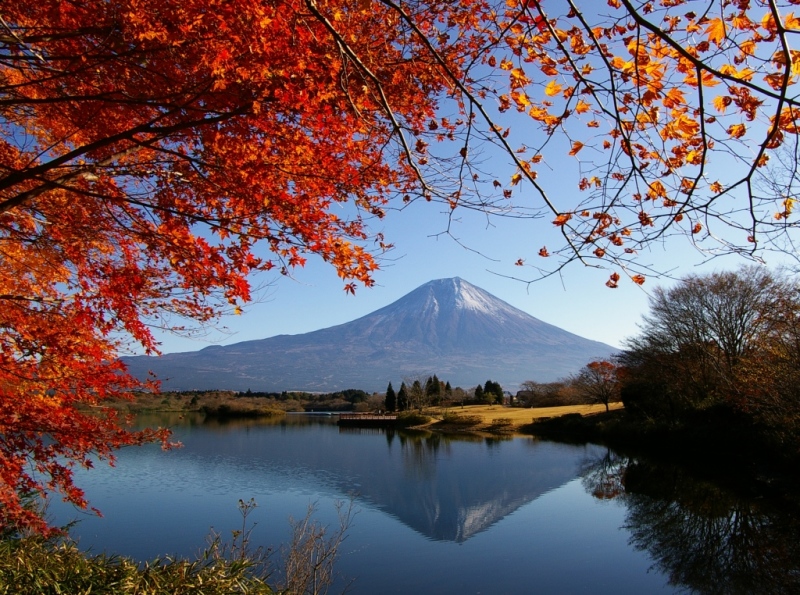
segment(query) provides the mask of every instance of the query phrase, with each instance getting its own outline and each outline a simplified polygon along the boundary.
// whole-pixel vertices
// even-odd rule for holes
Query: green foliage
[[[386,392],[384,405],[387,412],[393,412],[397,410],[397,396],[390,382],[387,388]]]
[[[273,409],[252,405],[233,403],[223,403],[216,405],[208,405],[201,407],[200,411],[207,416],[225,418],[237,418],[279,417],[285,415],[284,410]]]
[[[489,380],[487,380],[483,387],[484,398],[488,400],[491,396],[493,402],[497,402],[502,403],[504,399],[503,389],[499,383]]]
[[[421,411],[430,406],[447,406],[450,401],[457,399],[463,402],[465,394],[464,390],[458,387],[454,389],[449,382],[441,381],[436,373],[423,381],[423,377],[406,377],[395,395],[395,409],[390,408],[390,394],[391,382],[387,389],[384,404],[387,411],[406,411],[412,409]]]
[[[404,382],[401,385],[401,386],[397,395],[397,411],[402,412],[407,411],[409,407],[409,400],[406,386]]]
[[[309,506],[305,517],[297,521],[290,519],[292,540],[282,548],[283,564],[273,586],[269,557],[271,550],[250,548],[250,537],[253,527],[248,521],[248,515],[258,506],[252,497],[249,501],[239,500],[238,505],[242,521],[241,528],[231,531],[232,541],[226,542],[213,529],[209,539],[209,545],[198,559],[190,560],[165,557],[141,564],[127,557],[86,554],[69,538],[46,539],[40,536],[21,537],[6,533],[0,539],[0,595],[60,595],[64,594],[151,595],[233,595],[239,593],[251,595],[280,593],[286,595],[322,594],[327,592],[334,579],[334,566],[355,512],[353,503],[336,502],[339,525],[332,530],[313,519],[314,506]]]
[[[435,406],[441,404],[443,396],[445,395],[445,385],[435,374],[427,379],[425,387],[425,394],[429,403]]]

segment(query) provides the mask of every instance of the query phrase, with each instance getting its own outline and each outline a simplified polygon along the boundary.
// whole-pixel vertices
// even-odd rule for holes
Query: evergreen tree
[[[492,405],[496,400],[496,396],[494,393],[492,381],[487,380],[483,387],[483,397],[485,403]]]
[[[390,381],[387,388],[385,399],[385,408],[387,412],[393,412],[397,410],[397,397]]]
[[[445,394],[448,396],[452,396],[452,387],[449,381],[448,380],[445,386]]]
[[[496,389],[495,393],[497,396],[498,402],[502,404],[505,402],[505,396],[504,391],[502,387],[499,383],[495,382],[495,389]]]
[[[484,391],[483,386],[479,385],[475,388],[475,392],[474,394],[475,400],[479,401],[483,401],[484,399]]]
[[[487,380],[483,388],[485,398],[492,402],[496,402],[503,403],[504,399],[503,389],[499,383],[489,380]]]
[[[504,400],[503,390],[500,384],[491,380],[487,380],[483,388],[484,398],[491,403],[497,402],[502,404]]]
[[[431,378],[429,378],[426,384],[426,394],[430,403],[437,406],[441,401],[442,395],[442,389],[441,384],[437,376],[435,375]]]
[[[397,394],[397,411],[406,411],[409,407],[409,403],[408,399],[407,390],[404,382],[403,382]]]

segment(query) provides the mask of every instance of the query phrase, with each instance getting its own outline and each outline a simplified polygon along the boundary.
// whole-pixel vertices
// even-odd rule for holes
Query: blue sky
[[[535,259],[535,252],[550,240],[554,242],[553,227],[549,219],[530,220],[488,219],[480,213],[464,212],[453,228],[454,234],[470,251],[448,236],[435,236],[447,227],[447,217],[441,205],[419,202],[402,211],[389,213],[379,228],[396,247],[382,263],[382,269],[375,274],[376,286],[372,288],[359,287],[355,296],[345,294],[342,283],[331,266],[311,257],[306,266],[295,270],[293,278],[265,275],[253,279],[254,285],[262,285],[255,302],[246,306],[242,315],[225,316],[202,336],[189,339],[160,334],[163,352],[194,351],[212,344],[224,345],[282,334],[299,334],[348,322],[389,304],[424,283],[433,279],[459,276],[537,318],[576,334],[616,346],[637,333],[637,324],[647,309],[649,291],[655,286],[675,282],[668,278],[649,278],[641,288],[623,277],[618,289],[609,289],[604,284],[611,270],[590,268],[579,264],[570,265],[563,273],[528,285],[501,275],[536,277],[532,269],[513,265],[518,258]],[[642,261],[673,272],[675,277],[693,272],[736,267],[742,261],[730,258],[703,263],[703,256],[680,237],[640,255]]]
[[[457,209],[450,231],[457,240],[442,234],[448,227],[448,208],[440,204],[415,201],[401,211],[389,211],[385,219],[373,221],[372,232],[382,232],[395,249],[382,260],[382,269],[375,274],[376,287],[358,289],[355,296],[344,294],[343,283],[330,266],[310,256],[306,267],[295,270],[292,278],[267,274],[253,279],[254,286],[264,286],[240,316],[226,316],[201,336],[189,339],[159,334],[163,353],[198,350],[211,344],[224,345],[282,334],[300,334],[348,322],[389,304],[430,280],[458,276],[537,318],[583,337],[621,347],[625,339],[638,333],[637,325],[648,308],[648,294],[655,286],[674,283],[674,278],[691,273],[734,268],[745,261],[730,257],[711,259],[697,251],[684,236],[669,238],[638,254],[639,262],[670,274],[661,278],[649,277],[641,288],[623,276],[617,289],[609,289],[604,284],[615,268],[596,269],[575,262],[558,275],[529,284],[508,278],[536,279],[539,275],[530,265],[552,266],[554,258],[542,259],[536,255],[544,245],[552,252],[563,242],[552,223],[552,212],[539,219],[518,219],[491,217],[479,212]],[[584,196],[577,190],[580,176],[591,164],[567,155],[567,139],[553,137],[550,155],[560,156],[556,163],[542,162],[538,180],[559,209],[572,210]],[[487,154],[481,168],[491,178],[508,181],[515,170],[509,166],[508,155]],[[512,188],[514,204],[541,208],[542,204],[534,191],[523,183]],[[533,129],[522,126],[518,129],[523,136],[537,133]],[[513,265],[520,258],[526,259],[524,268]]]
[[[648,295],[655,286],[672,284],[676,278],[694,272],[734,269],[745,261],[732,257],[711,258],[697,251],[685,236],[670,237],[638,254],[640,264],[668,273],[660,278],[649,276],[641,288],[623,275],[617,290],[605,287],[609,274],[619,268],[595,269],[575,262],[560,274],[529,284],[508,278],[536,279],[539,275],[530,265],[552,265],[552,259],[540,259],[536,253],[545,245],[552,253],[564,243],[552,223],[552,212],[539,219],[488,218],[484,213],[457,209],[451,231],[458,241],[441,234],[448,228],[448,209],[442,205],[418,200],[401,211],[389,211],[385,219],[373,222],[372,232],[382,232],[395,249],[382,261],[382,269],[375,274],[376,287],[358,289],[354,297],[343,292],[343,283],[330,266],[312,257],[304,268],[294,270],[292,278],[266,275],[253,279],[253,284],[265,286],[239,316],[225,316],[202,337],[187,340],[168,335],[160,336],[163,352],[195,351],[211,344],[227,344],[285,334],[300,334],[348,322],[387,305],[429,280],[458,276],[539,319],[573,333],[618,347],[639,331],[637,326],[648,307]],[[580,178],[597,171],[591,160],[607,158],[589,146],[576,156],[568,157],[570,142],[564,134],[546,136],[525,117],[511,113],[503,116],[503,124],[513,126],[509,141],[513,147],[547,145],[544,161],[537,166],[538,180],[557,209],[571,211],[586,197],[577,189]],[[498,179],[504,187],[512,189],[512,203],[535,209],[544,207],[540,196],[524,182],[511,188],[508,184],[516,169],[510,165],[509,156],[484,143],[474,154],[470,146],[470,162],[477,165],[487,180]],[[736,175],[736,162],[728,160],[724,154],[711,157],[706,174]],[[700,236],[710,231],[726,237],[731,231],[718,223],[716,230],[706,228]],[[430,152],[459,152],[446,144],[431,146]],[[513,265],[519,258],[526,259],[524,268]],[[731,241],[742,243],[744,238],[732,236]],[[441,169],[445,179],[453,172]]]

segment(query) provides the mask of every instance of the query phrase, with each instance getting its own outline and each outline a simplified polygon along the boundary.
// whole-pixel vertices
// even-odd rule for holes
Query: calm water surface
[[[115,468],[104,466],[78,474],[77,481],[104,516],[97,519],[58,502],[51,505],[51,517],[60,524],[80,519],[72,533],[84,548],[148,560],[160,555],[194,556],[204,547],[211,528],[227,536],[241,524],[237,500],[254,498],[259,505],[248,519],[256,524],[252,536],[254,545],[274,546],[289,540],[289,517],[303,518],[309,505],[316,505],[315,519],[336,526],[335,502],[353,499],[357,510],[337,564],[340,589],[351,581],[350,594],[395,593],[552,593],[791,592],[800,586],[800,521],[795,511],[774,510],[761,503],[741,500],[714,486],[696,482],[682,472],[627,458],[596,446],[574,446],[521,438],[498,440],[451,438],[439,434],[339,429],[330,418],[291,416],[279,423],[232,422],[224,424],[185,419],[172,428],[184,447],[167,453],[154,446],[122,450]],[[176,418],[144,418],[147,425],[175,422]]]

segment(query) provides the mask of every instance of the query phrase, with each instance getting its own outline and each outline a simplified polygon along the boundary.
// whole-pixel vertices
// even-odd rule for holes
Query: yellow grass
[[[490,425],[496,420],[500,418],[510,419],[514,427],[530,423],[535,419],[555,417],[571,413],[578,413],[585,415],[605,412],[605,405],[582,405],[536,408],[528,408],[508,407],[497,405],[469,405],[464,407],[457,406],[446,409],[437,408],[430,411],[435,415],[442,415],[445,411],[457,415],[481,416],[485,424]],[[624,405],[620,402],[610,404],[609,410],[621,409]]]

